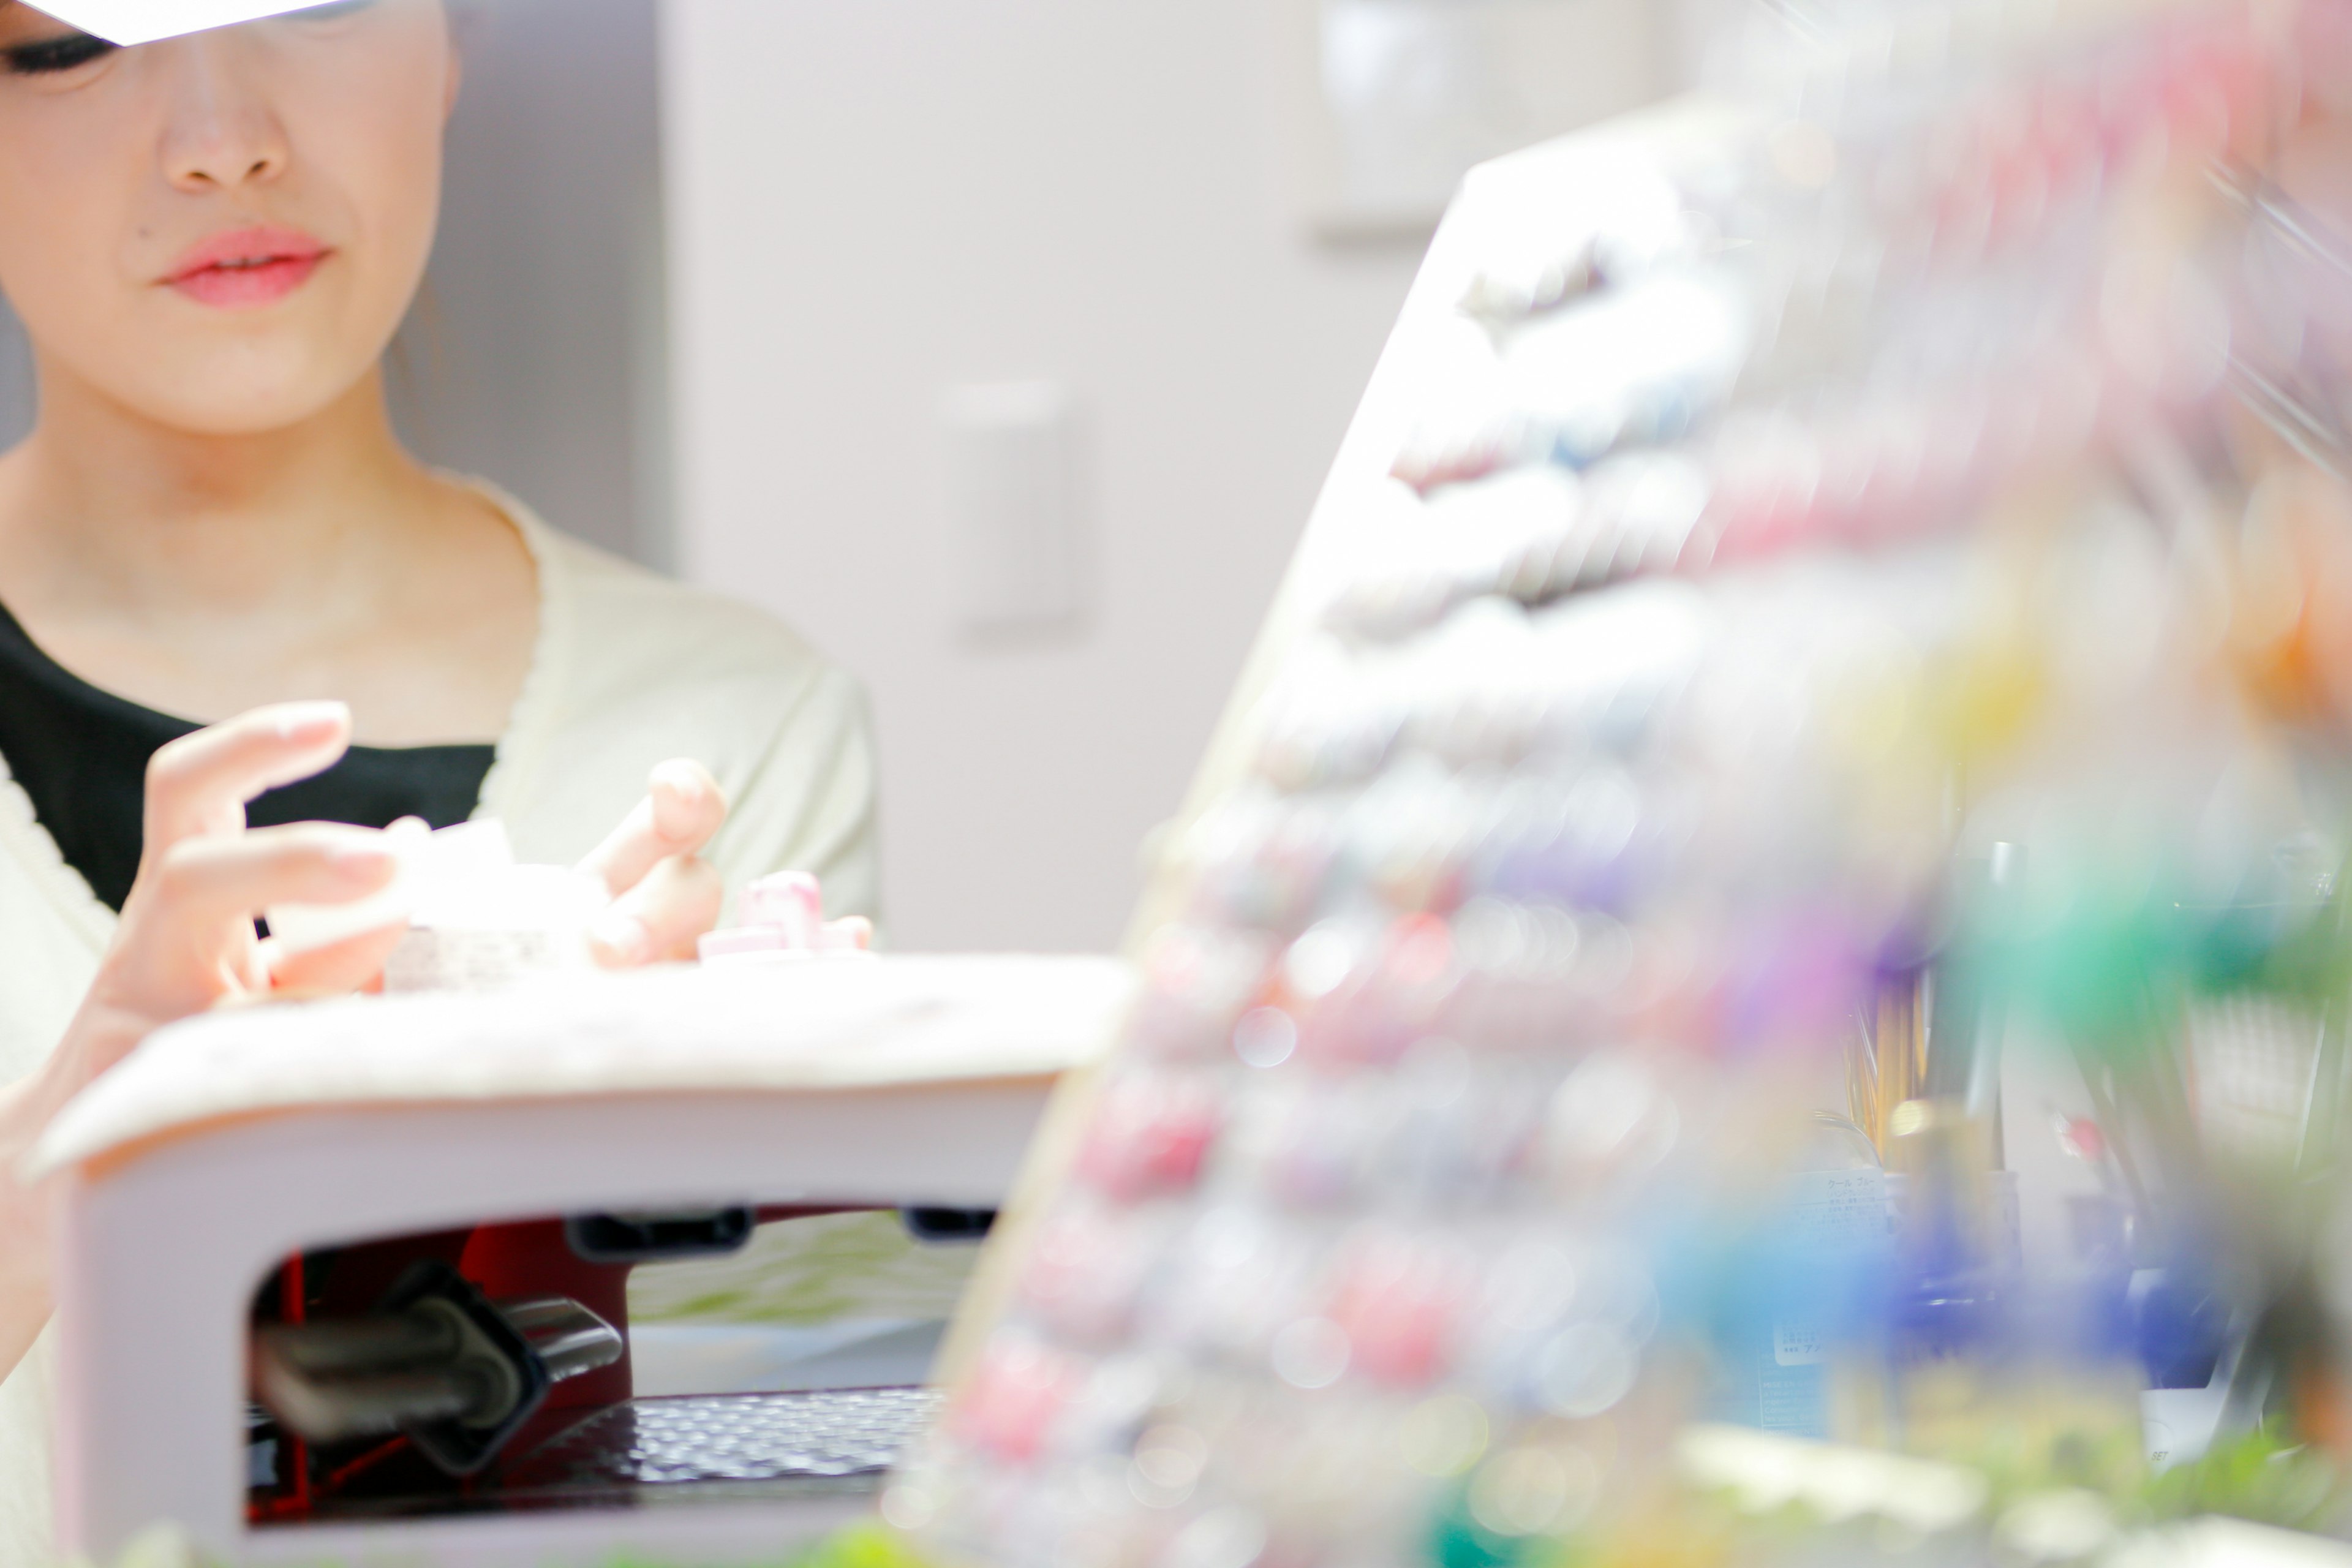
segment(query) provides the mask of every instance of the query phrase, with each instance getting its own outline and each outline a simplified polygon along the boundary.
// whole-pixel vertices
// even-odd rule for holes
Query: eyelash
[[[55,74],[73,70],[113,52],[117,46],[89,34],[71,33],[50,38],[17,45],[0,51],[9,73],[18,75]]]

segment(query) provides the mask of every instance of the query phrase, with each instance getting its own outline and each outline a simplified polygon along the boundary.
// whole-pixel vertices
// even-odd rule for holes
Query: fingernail
[[[608,915],[599,919],[592,929],[592,940],[614,963],[624,965],[642,964],[651,958],[652,940],[650,931],[641,920],[627,915]]]
[[[339,844],[330,850],[330,861],[337,872],[355,880],[379,877],[396,865],[397,858],[390,849],[378,842]]]
[[[715,783],[699,764],[684,761],[672,761],[660,765],[655,770],[650,782],[653,788],[667,791],[689,808],[700,809],[717,789]]]
[[[335,700],[318,700],[282,704],[275,716],[275,728],[279,738],[290,741],[310,738],[349,726],[350,711],[347,704]]]

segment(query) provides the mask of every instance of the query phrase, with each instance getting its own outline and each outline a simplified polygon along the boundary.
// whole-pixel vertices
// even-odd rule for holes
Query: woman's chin
[[[261,356],[236,355],[228,363],[197,367],[167,377],[148,375],[110,387],[111,400],[149,422],[192,436],[247,438],[290,429],[320,416],[346,399],[368,376],[372,362],[362,358],[351,364],[322,366],[306,356],[298,363],[273,365]]]
[[[151,292],[133,300],[111,321],[96,321],[87,300],[69,310],[28,309],[22,312],[42,366],[42,415],[74,419],[77,405],[112,409],[166,429],[196,436],[251,437],[289,429],[324,414],[369,382],[399,320],[396,300],[358,301],[333,296],[299,298],[263,311],[194,310],[184,301]]]

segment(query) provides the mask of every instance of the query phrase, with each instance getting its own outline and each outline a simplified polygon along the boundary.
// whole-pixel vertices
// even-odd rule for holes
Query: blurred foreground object
[[[337,0],[58,0],[38,8],[59,20],[118,45],[136,45],[335,4]]]
[[[2214,1512],[2294,1531],[2346,1531],[2347,1264],[2342,1110],[2352,946],[2341,900],[2352,762],[2352,3],[1783,2],[1755,17],[1740,96],[1647,114],[1480,169],[1444,225],[1137,927],[1146,990],[1119,1051],[1056,1104],[1040,1174],[1001,1226],[996,1289],[971,1315],[946,1417],[883,1501],[916,1552],[940,1563],[1187,1568],[1602,1563],[2334,1560],[2247,1525],[2147,1532]]]

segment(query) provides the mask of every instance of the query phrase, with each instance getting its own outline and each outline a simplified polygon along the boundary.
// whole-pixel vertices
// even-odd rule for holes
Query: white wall
[[[414,447],[430,461],[499,479],[558,526],[621,552],[660,565],[671,559],[664,314],[657,0],[452,0],[467,77],[450,132],[441,233],[425,287],[390,360],[395,417]]]
[[[867,681],[877,709],[885,776],[886,914],[898,947],[1101,948],[1116,942],[1134,896],[1139,840],[1175,807],[1412,278],[1415,247],[1319,250],[1302,237],[1276,166],[1268,0],[667,0],[665,54],[679,542],[688,574],[775,609]],[[1098,558],[1095,618],[1076,635],[1020,646],[976,647],[958,639],[945,560],[937,401],[949,385],[1033,376],[1066,380],[1086,409]]]
[[[30,431],[38,404],[30,347],[21,324],[0,297],[0,451],[11,447]]]

